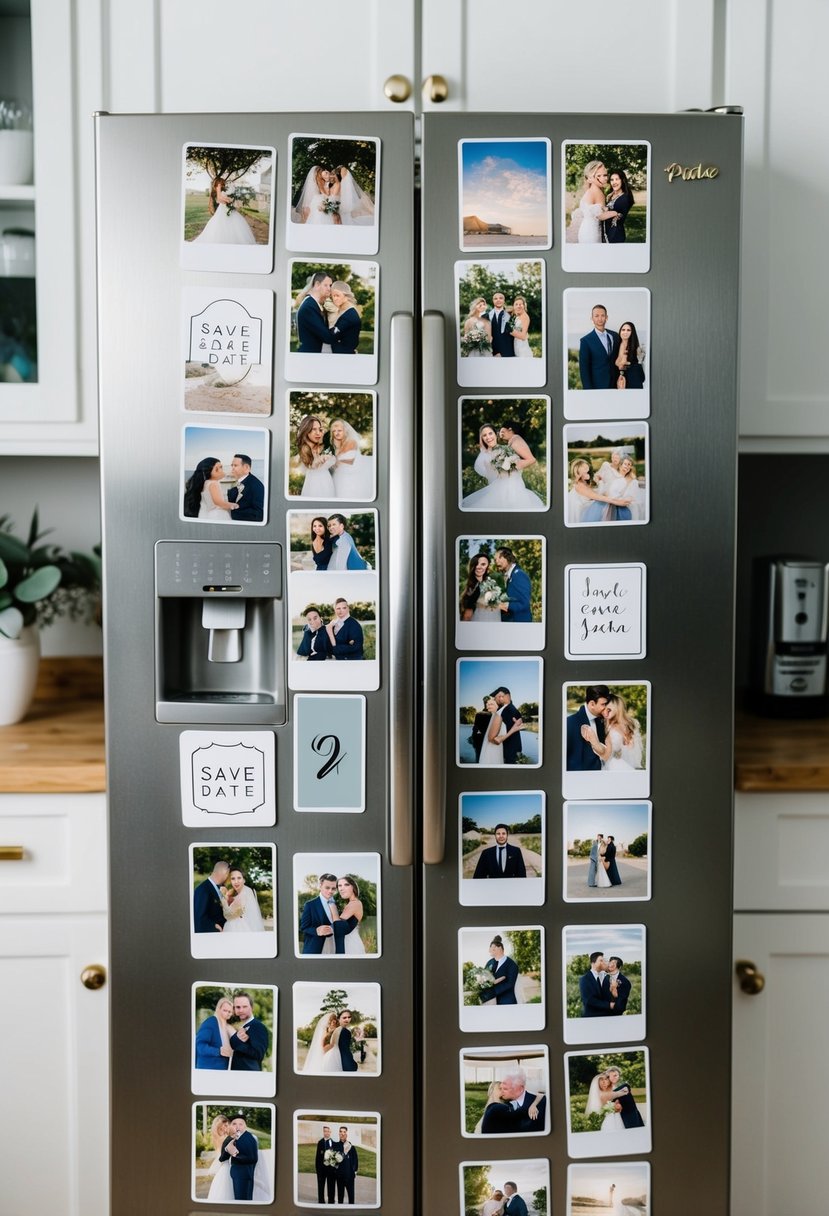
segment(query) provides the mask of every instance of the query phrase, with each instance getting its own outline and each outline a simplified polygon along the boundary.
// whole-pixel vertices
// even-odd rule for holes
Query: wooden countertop
[[[46,793],[99,792],[106,789],[104,736],[103,683],[103,659],[95,657],[49,658],[41,660],[35,698],[26,717],[17,725],[0,727],[0,792]]]
[[[772,719],[752,715],[738,709],[735,719],[735,788],[739,791],[762,792],[807,791],[829,791],[829,718],[798,718]]]

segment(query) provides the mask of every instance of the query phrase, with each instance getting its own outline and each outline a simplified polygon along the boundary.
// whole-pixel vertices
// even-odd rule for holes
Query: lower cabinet
[[[41,795],[2,794],[0,800],[0,866],[0,1071],[7,1134],[14,1167],[4,1171],[0,1209],[4,1216],[102,1216],[108,1215],[108,996],[106,986],[86,987],[80,976],[89,968],[105,968],[107,955],[105,798],[103,794]],[[15,857],[15,846],[22,847],[22,858]]]

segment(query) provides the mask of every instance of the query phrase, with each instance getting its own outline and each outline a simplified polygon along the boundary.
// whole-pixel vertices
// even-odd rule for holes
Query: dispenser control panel
[[[158,541],[155,546],[156,560],[156,594],[160,597],[251,597],[282,598],[282,553],[280,545],[264,542],[221,542],[212,541]]]

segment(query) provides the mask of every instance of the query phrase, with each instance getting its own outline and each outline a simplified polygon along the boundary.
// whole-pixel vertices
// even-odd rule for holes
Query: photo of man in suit
[[[344,1203],[347,1194],[347,1204],[355,1205],[355,1179],[358,1172],[359,1164],[358,1155],[356,1149],[348,1139],[348,1128],[342,1125],[339,1129],[339,1142],[337,1148],[344,1158],[336,1167],[336,1178],[337,1200],[338,1204]]]
[[[228,501],[237,503],[237,509],[228,513],[232,522],[262,522],[264,518],[264,510],[265,488],[263,482],[251,472],[252,459],[249,455],[238,453],[232,457],[230,468],[232,476],[236,479],[236,485],[228,491]]]
[[[348,602],[342,597],[335,599],[334,608],[336,620],[326,626],[334,658],[338,660],[362,660],[364,656],[364,640],[362,628],[357,620],[351,617]]]
[[[625,1013],[631,989],[631,982],[622,972],[623,960],[617,956],[610,956],[607,962],[607,980],[611,986],[611,1000],[610,1015],[619,1016]]]
[[[620,340],[619,334],[607,328],[608,313],[604,305],[594,305],[591,314],[593,328],[579,340],[579,368],[581,387],[586,390],[615,388],[618,372],[615,362],[619,352]]]
[[[303,657],[310,661],[323,661],[328,659],[331,654],[332,646],[327,629],[316,606],[309,606],[305,614],[306,623],[296,652],[298,656]]]
[[[606,967],[603,952],[595,951],[589,955],[590,968],[579,978],[579,988],[583,1017],[600,1017],[607,1016],[610,1012],[610,984],[606,977]]]
[[[514,342],[510,328],[510,315],[506,307],[505,294],[496,291],[493,295],[493,308],[489,310],[487,315],[491,325],[492,337],[492,356],[497,357],[514,357]]]
[[[233,1052],[230,1064],[231,1071],[261,1071],[263,1060],[267,1054],[269,1043],[269,1035],[265,1024],[253,1016],[251,996],[243,991],[234,997],[234,1018],[241,1023],[236,1031],[230,1036],[230,1046]]]
[[[316,271],[312,277],[305,296],[296,312],[296,324],[299,343],[299,353],[321,353],[323,345],[329,345],[332,339],[323,309],[323,302],[330,297],[333,280],[327,271]]]
[[[528,1216],[528,1210],[525,1202],[522,1197],[518,1194],[518,1189],[516,1183],[508,1180],[504,1185],[505,1200],[504,1213],[509,1213],[509,1216]]]
[[[230,868],[226,860],[219,860],[215,864],[209,876],[195,888],[193,896],[194,928],[195,933],[209,933],[222,932],[225,924],[221,897],[219,888],[227,881]]]
[[[610,691],[606,685],[596,685],[585,688],[585,703],[575,713],[568,715],[566,723],[566,766],[568,771],[600,771],[602,766],[601,759],[596,754],[590,744],[582,735],[582,727],[593,727],[601,744],[605,742],[605,723],[602,713],[609,701]]]
[[[494,830],[495,844],[483,850],[479,856],[473,878],[477,879],[490,878],[526,878],[526,869],[521,848],[517,846],[508,844],[509,829],[506,824],[498,823]]]
[[[334,1167],[325,1164],[325,1153],[336,1149],[339,1143],[332,1138],[330,1126],[324,1125],[322,1130],[323,1134],[317,1143],[315,1158],[315,1171],[317,1180],[318,1204],[322,1205],[335,1203],[336,1172]]]
[[[608,835],[607,840],[605,858],[607,864],[607,873],[611,886],[621,885],[622,882],[616,862],[616,855],[617,851],[615,843],[615,839],[613,835]]]
[[[240,1115],[230,1121],[231,1134],[223,1143],[219,1158],[220,1161],[230,1160],[230,1175],[235,1200],[253,1200],[254,1176],[259,1155],[258,1142],[255,1136],[247,1130],[246,1120]]]
[[[504,686],[500,686],[492,694],[501,709],[501,719],[507,730],[506,735],[502,737],[503,760],[505,764],[516,764],[522,749],[520,729],[523,723],[520,713],[511,700],[510,690]]]
[[[501,547],[496,551],[494,561],[497,569],[504,579],[508,602],[501,604],[502,620],[508,623],[532,623],[531,600],[531,578],[518,564],[513,550],[507,547]]]

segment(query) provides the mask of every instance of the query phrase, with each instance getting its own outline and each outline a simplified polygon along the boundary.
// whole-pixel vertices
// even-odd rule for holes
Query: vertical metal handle
[[[394,437],[389,446],[389,493],[387,558],[389,598],[389,717],[388,724],[390,779],[389,806],[389,857],[392,865],[409,866],[413,863],[414,766],[413,761],[414,653],[415,523],[414,318],[402,313],[391,316],[391,389],[388,416],[394,423]]]
[[[422,487],[423,517],[422,526],[421,583],[423,590],[421,613],[423,648],[423,721],[421,725],[423,744],[423,859],[430,865],[443,861],[445,842],[447,691],[445,687],[446,657],[446,586],[445,563],[446,527],[446,453],[448,445],[437,441],[423,460]],[[446,422],[445,391],[445,323],[442,314],[428,311],[424,316],[422,335],[423,435],[437,437],[445,434]]]

